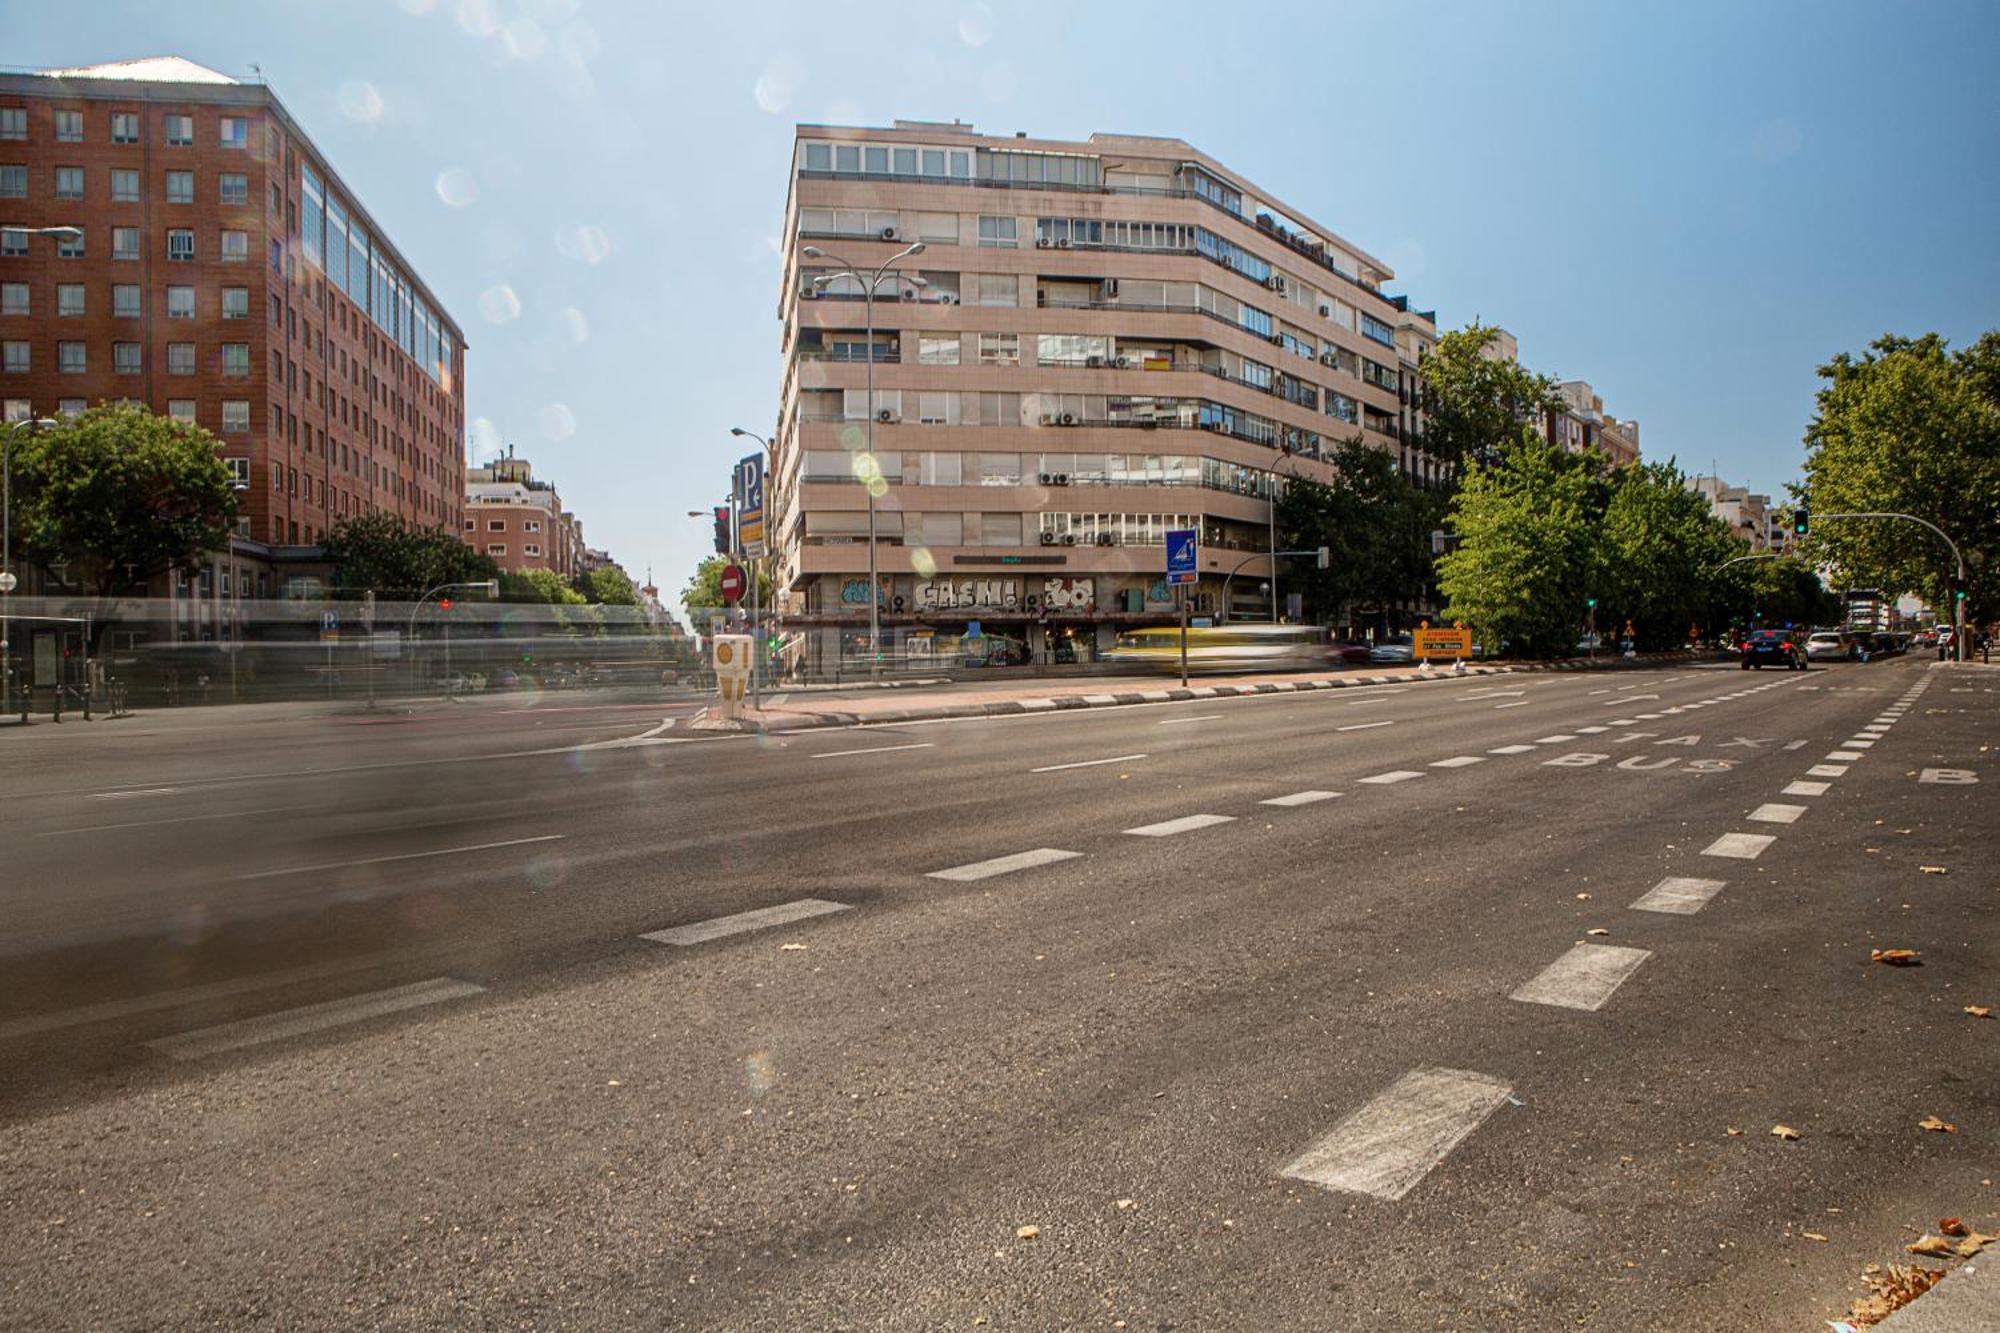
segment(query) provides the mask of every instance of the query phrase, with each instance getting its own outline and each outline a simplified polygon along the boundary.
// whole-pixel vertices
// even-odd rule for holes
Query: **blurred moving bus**
[[[1187,629],[1187,658],[1189,670],[1306,669],[1328,665],[1330,651],[1326,628],[1320,626],[1248,623]],[[1156,627],[1122,632],[1104,659],[1113,663],[1149,666],[1162,671],[1178,671],[1180,660],[1180,628]]]

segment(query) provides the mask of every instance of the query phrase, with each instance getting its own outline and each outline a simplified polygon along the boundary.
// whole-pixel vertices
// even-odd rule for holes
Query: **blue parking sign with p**
[[[1173,585],[1192,584],[1198,581],[1198,529],[1170,530],[1167,534],[1167,581]]]

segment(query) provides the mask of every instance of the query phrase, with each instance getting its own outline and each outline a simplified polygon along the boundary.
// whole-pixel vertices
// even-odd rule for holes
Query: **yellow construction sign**
[[[1413,631],[1412,656],[1418,660],[1468,658],[1472,655],[1472,632],[1465,628],[1424,628]]]

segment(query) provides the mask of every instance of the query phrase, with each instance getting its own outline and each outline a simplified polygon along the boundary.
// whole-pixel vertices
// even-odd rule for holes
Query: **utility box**
[[[711,647],[712,665],[716,676],[721,718],[732,719],[740,717],[742,704],[751,675],[755,649],[753,636],[743,634],[714,634]]]

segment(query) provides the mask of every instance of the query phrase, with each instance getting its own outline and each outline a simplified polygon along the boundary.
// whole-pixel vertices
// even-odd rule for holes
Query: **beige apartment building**
[[[1269,620],[1272,495],[1292,476],[1329,480],[1332,445],[1357,434],[1421,479],[1440,474],[1421,446],[1413,363],[1436,339],[1435,317],[1385,293],[1389,267],[1296,208],[1178,139],[1098,134],[1079,142],[979,135],[966,125],[899,122],[887,129],[801,125],[796,137],[781,307],[785,367],[768,497],[777,597],[792,658],[815,672],[864,660],[868,645],[868,496],[874,491],[883,655],[894,668],[950,660],[1092,660],[1125,628],[1174,621],[1174,597],[1165,580],[1165,533],[1183,527],[1201,532],[1200,582],[1190,590],[1195,615]],[[848,269],[871,270],[917,242],[870,306]]]
[[[510,455],[468,470],[462,536],[466,544],[494,559],[503,572],[516,573],[546,568],[568,579],[585,569],[582,523],[563,507],[555,484],[535,476],[530,461]]]
[[[1748,543],[1750,551],[1757,553],[1783,553],[1790,550],[1793,540],[1787,509],[1772,506],[1771,496],[1749,492],[1748,488],[1723,482],[1716,474],[1692,477],[1686,485],[1709,503],[1712,513],[1729,527],[1733,534]]]

